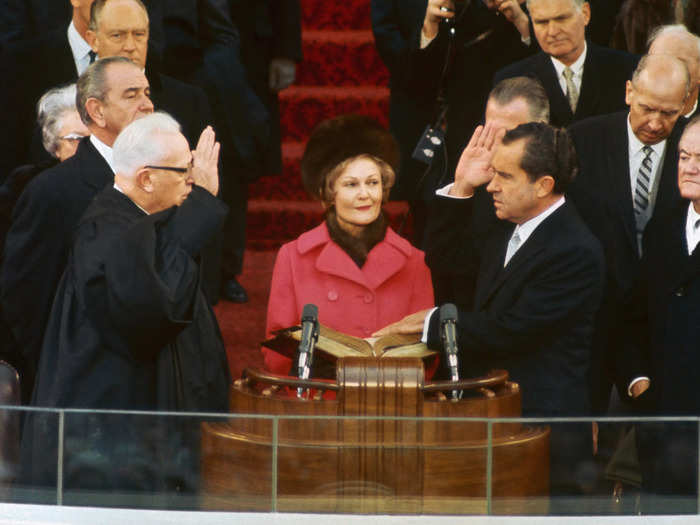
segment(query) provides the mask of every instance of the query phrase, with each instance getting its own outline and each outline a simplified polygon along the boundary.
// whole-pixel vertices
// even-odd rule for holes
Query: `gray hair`
[[[90,12],[89,29],[93,31],[93,32],[97,32],[99,27],[99,21],[101,17],[102,12],[108,0],[95,0],[91,6]],[[141,0],[132,0],[144,11],[147,21],[149,21],[149,17],[147,8]]]
[[[650,34],[647,40],[647,49],[649,49],[655,40],[659,37],[668,34],[674,34],[680,36],[686,36],[692,38],[695,42],[698,48],[698,58],[700,61],[700,37],[689,31],[684,24],[669,24],[656,27]]]
[[[77,90],[75,103],[81,119],[86,126],[93,122],[87,110],[86,105],[87,100],[92,97],[104,103],[109,88],[106,84],[106,73],[109,66],[116,63],[123,63],[128,64],[134,67],[138,67],[130,59],[119,56],[115,56],[98,60],[89,66],[77,80]]]
[[[43,146],[51,155],[55,157],[59,146],[60,137],[59,133],[66,115],[68,113],[76,111],[76,83],[64,86],[50,89],[39,100],[37,104],[37,121],[41,129]]]
[[[169,154],[167,141],[163,140],[163,136],[181,133],[181,126],[175,119],[165,112],[156,112],[134,121],[124,128],[118,136],[113,145],[113,160],[115,172],[123,176],[129,177],[134,175],[141,168],[150,164],[158,164]]]
[[[587,2],[587,0],[571,0],[572,4],[574,5],[576,9],[580,10],[582,8],[583,4]],[[528,9],[529,10],[532,4],[536,3],[537,0],[526,0],[526,5]]]
[[[501,80],[491,91],[489,95],[489,100],[492,100],[500,106],[504,106],[520,98],[524,100],[528,107],[530,115],[532,121],[548,123],[550,118],[550,108],[548,96],[541,83],[537,79],[521,76]]]

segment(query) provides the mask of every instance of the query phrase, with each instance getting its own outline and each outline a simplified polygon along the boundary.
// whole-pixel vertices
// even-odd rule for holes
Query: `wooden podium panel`
[[[207,509],[272,511],[273,469],[276,465],[277,511],[377,513],[482,513],[486,510],[487,452],[487,425],[483,422],[449,421],[456,417],[518,417],[520,413],[520,393],[517,385],[507,381],[507,373],[497,372],[466,392],[462,400],[447,400],[440,385],[424,385],[422,362],[416,359],[347,358],[338,362],[337,382],[328,386],[337,393],[334,399],[325,399],[317,391],[314,399],[298,399],[289,378],[275,388],[273,376],[256,373],[253,379],[237,381],[231,388],[231,412],[242,414],[332,416],[336,419],[295,419],[278,421],[276,459],[273,449],[273,428],[271,420],[246,418],[203,424],[202,447],[203,504]],[[517,512],[529,499],[547,496],[549,480],[549,428],[524,427],[515,423],[493,425],[492,495],[499,501],[521,501],[508,511]],[[420,418],[406,421],[401,417]]]

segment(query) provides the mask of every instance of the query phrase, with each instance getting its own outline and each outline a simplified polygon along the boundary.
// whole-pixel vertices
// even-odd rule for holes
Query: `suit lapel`
[[[686,122],[679,119],[668,139],[665,152],[663,165],[659,171],[658,175],[660,177],[653,215],[659,214],[663,215],[675,208],[681,201],[677,180],[678,148],[678,143]]]
[[[80,165],[80,175],[83,182],[88,186],[99,191],[109,184],[113,184],[114,180],[114,174],[106,161],[93,145],[88,136],[80,142],[78,151],[76,153],[76,157],[79,153]]]
[[[535,64],[536,75],[541,81],[550,101],[550,109],[553,125],[567,125],[573,120],[573,114],[556,75],[556,71],[549,56],[541,51],[537,56]]]
[[[579,120],[587,116],[595,114],[594,108],[597,107],[600,96],[600,89],[601,83],[598,68],[598,62],[596,59],[597,49],[595,45],[587,44],[587,52],[584,64],[583,74],[579,99],[576,110],[575,116],[575,120]]]
[[[484,254],[481,260],[474,301],[475,310],[480,310],[493,292],[493,288],[499,280],[499,277],[504,270],[503,263],[504,263],[507,245],[515,227],[515,224],[507,224],[502,220],[503,226],[485,248]]]
[[[610,154],[607,159],[607,173],[611,174],[611,179],[612,188],[610,206],[618,211],[612,217],[620,217],[622,221],[627,240],[634,253],[638,253],[636,230],[636,223],[632,201],[632,191],[630,177],[629,142],[627,128],[627,112],[617,114],[610,129],[610,133],[607,139],[611,145],[609,150]]]

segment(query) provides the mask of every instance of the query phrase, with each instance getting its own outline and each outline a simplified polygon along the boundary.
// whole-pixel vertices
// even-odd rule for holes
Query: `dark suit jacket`
[[[2,312],[12,331],[17,347],[16,354],[24,359],[23,382],[33,383],[43,336],[57,286],[66,265],[74,227],[95,195],[107,185],[113,183],[113,173],[103,158],[86,137],[80,144],[74,156],[37,176],[26,187],[15,207],[11,226],[6,239],[3,264],[0,273],[0,299]]]
[[[616,380],[616,363],[615,350],[621,343],[618,329],[623,300],[633,285],[639,261],[629,168],[627,111],[584,120],[571,126],[570,131],[579,159],[580,171],[569,192],[571,199],[575,203],[587,225],[600,241],[604,249],[607,266],[606,289],[597,330],[597,341],[594,348],[593,391],[595,408],[603,411],[607,406],[610,382]],[[653,216],[665,214],[679,202],[680,198],[676,182],[677,164],[677,145],[684,124],[678,122],[667,142],[664,164],[657,174],[660,178]]]
[[[625,82],[631,78],[639,58],[624,52],[610,49],[588,42],[580,95],[575,114],[573,114],[559,83],[550,56],[541,51],[534,55],[504,68],[497,72],[494,78],[494,84],[504,79],[519,76],[528,76],[539,80],[547,93],[550,104],[550,121],[552,125],[563,127],[573,122],[589,117],[618,111],[625,108]]]
[[[567,202],[542,222],[504,268],[503,263],[507,244],[515,225],[504,221],[486,240],[479,254],[474,251],[475,239],[465,243],[455,225],[469,220],[473,201],[437,198],[432,211],[425,259],[431,270],[442,271],[450,267],[464,273],[478,271],[475,301],[470,311],[459,310],[458,341],[463,372],[467,376],[497,368],[509,370],[511,378],[522,386],[522,415],[584,415],[589,409],[587,381],[594,318],[602,293],[604,274],[602,251],[598,242],[584,224],[571,204]],[[429,330],[429,346],[440,348],[438,315],[433,315]]]
[[[697,388],[700,378],[700,250],[697,248],[688,256],[685,228],[689,203],[683,200],[673,209],[652,219],[645,232],[645,249],[638,276],[626,302],[626,330],[625,358],[622,364],[623,379],[628,383],[637,376],[648,376],[651,380],[651,387],[647,395],[655,412],[661,415],[696,415],[700,409],[700,393]]]

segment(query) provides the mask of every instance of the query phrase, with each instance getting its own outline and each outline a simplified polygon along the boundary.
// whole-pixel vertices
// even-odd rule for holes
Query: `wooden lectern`
[[[347,358],[337,361],[337,382],[307,381],[246,370],[246,377],[233,383],[230,394],[230,411],[241,414],[291,415],[308,417],[280,420],[276,433],[278,447],[273,451],[273,425],[270,419],[243,418],[203,425],[202,456],[202,490],[204,507],[219,510],[272,510],[273,460],[276,466],[276,510],[298,512],[415,513],[479,514],[487,511],[487,423],[450,420],[459,417],[520,417],[520,393],[518,385],[508,381],[506,371],[495,371],[485,377],[462,381],[425,384],[422,361],[411,358]],[[530,427],[511,422],[492,425],[491,511],[497,513],[546,512],[549,477],[549,428]],[[312,388],[312,399],[297,399],[296,387]],[[465,391],[462,400],[452,400],[449,393],[456,388]],[[336,391],[335,399],[324,399],[323,391]],[[308,416],[335,416],[331,419],[315,419]],[[422,418],[417,420],[399,419],[395,416]]]

